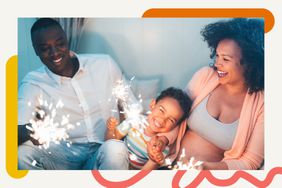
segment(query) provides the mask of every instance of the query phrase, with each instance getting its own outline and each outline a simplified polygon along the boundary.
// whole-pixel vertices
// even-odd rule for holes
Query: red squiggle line
[[[101,175],[99,171],[95,170],[93,170],[92,173],[93,177],[102,185],[108,188],[125,188],[130,186],[134,184],[143,178],[151,172],[151,170],[142,170],[132,177],[130,179],[122,181],[116,182],[111,181],[107,180]]]
[[[185,188],[195,187],[199,185],[205,177],[210,183],[211,183],[218,186],[228,186],[233,184],[237,182],[239,178],[243,178],[248,181],[254,185],[258,187],[266,187],[271,183],[273,179],[276,174],[282,174],[282,167],[275,167],[269,171],[265,179],[263,180],[262,181],[256,178],[252,175],[244,171],[238,171],[233,174],[231,178],[225,179],[218,179],[213,176],[210,171],[201,171],[195,179],[188,185]],[[187,171],[179,170],[175,175],[172,182],[172,187],[175,188],[180,188],[179,183],[182,177],[186,172]]]

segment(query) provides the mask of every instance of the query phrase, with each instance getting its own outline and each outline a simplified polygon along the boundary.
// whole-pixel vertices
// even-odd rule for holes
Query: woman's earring
[[[215,65],[215,62],[211,62],[210,64],[209,62],[209,66],[215,70],[216,72],[217,68]]]

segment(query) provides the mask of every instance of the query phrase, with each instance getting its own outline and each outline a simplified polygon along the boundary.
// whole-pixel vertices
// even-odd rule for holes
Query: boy
[[[182,90],[171,87],[161,92],[161,93],[157,98],[150,103],[151,113],[145,118],[147,121],[147,125],[144,129],[144,131],[141,131],[128,124],[125,119],[119,126],[117,120],[113,118],[109,118],[107,125],[107,130],[105,136],[106,140],[112,139],[116,139],[120,140],[124,138],[124,144],[126,145],[128,152],[127,158],[128,158],[130,165],[130,169],[143,169],[150,170],[157,169],[160,165],[149,159],[147,151],[147,142],[149,142],[151,138],[159,133],[165,133],[170,131],[188,117],[188,114],[191,107],[192,102],[186,93],[185,94]],[[155,146],[161,148],[165,157],[169,154],[168,147],[164,148],[164,143],[160,142]],[[163,154],[158,156],[158,161],[163,161]]]

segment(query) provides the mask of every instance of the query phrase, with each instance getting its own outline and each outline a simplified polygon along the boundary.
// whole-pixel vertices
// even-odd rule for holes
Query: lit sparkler
[[[141,94],[138,95],[139,101],[135,102],[134,103],[131,97],[130,99],[131,87],[131,83],[134,79],[136,77],[132,77],[129,82],[129,84],[125,83],[126,82],[122,79],[121,79],[117,81],[115,86],[112,91],[112,95],[114,96],[117,103],[118,104],[119,102],[123,109],[120,113],[124,114],[126,119],[122,122],[127,124],[127,125],[139,130],[143,131],[148,125],[145,115],[144,117],[142,114],[143,109],[141,103],[142,103]],[[116,112],[116,110],[112,110],[112,112]]]
[[[124,112],[126,116],[126,120],[125,121],[132,127],[141,131],[142,132],[148,125],[148,123],[145,116],[141,114],[143,109],[139,103],[132,103],[134,104],[124,105]]]
[[[68,133],[67,135],[67,130],[73,129],[75,126],[70,123],[69,120],[69,115],[63,115],[61,118],[61,122],[56,122],[55,120],[57,113],[57,109],[61,109],[64,105],[60,99],[55,106],[51,102],[50,104],[40,96],[39,98],[38,96],[38,101],[39,105],[38,105],[33,113],[34,118],[30,120],[30,127],[29,125],[25,126],[33,133],[30,136],[38,141],[40,145],[39,144],[40,149],[42,147],[45,149],[47,149],[52,141],[56,144],[59,144],[62,140],[66,141],[69,137]],[[29,101],[28,105],[31,106],[31,104]]]
[[[121,79],[116,81],[116,85],[114,86],[112,90],[112,94],[116,99],[116,101],[121,100],[119,101],[125,102],[129,99],[130,95],[131,86],[131,82],[133,81],[135,77],[132,77],[130,80],[129,84],[126,84],[124,80],[121,77]]]
[[[203,162],[201,161],[195,161],[195,158],[193,157],[192,156],[188,162],[185,156],[185,147],[184,149],[183,147],[182,152],[179,159],[173,167],[172,164],[172,163],[170,159],[169,158],[165,159],[165,163],[168,167],[169,168],[175,170],[191,170],[195,169],[194,170],[201,166]]]

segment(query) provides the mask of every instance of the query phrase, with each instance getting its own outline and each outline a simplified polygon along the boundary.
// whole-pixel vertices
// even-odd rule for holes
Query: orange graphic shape
[[[167,9],[150,9],[146,11],[143,15],[144,18],[168,18],[166,17],[175,18],[240,18],[238,17],[243,18],[243,17],[248,18],[264,18],[265,24],[265,33],[269,32],[273,27],[274,25],[275,20],[273,15],[269,10],[265,9],[253,9],[243,8],[239,9],[233,8],[215,9],[205,8],[207,9],[198,8],[192,9],[194,8],[183,8],[173,9],[169,8]]]

